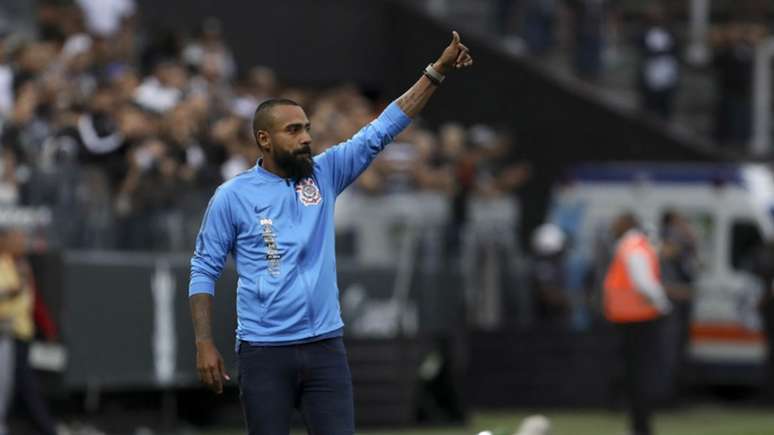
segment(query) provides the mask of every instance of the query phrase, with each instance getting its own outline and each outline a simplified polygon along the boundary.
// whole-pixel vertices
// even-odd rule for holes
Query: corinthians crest
[[[298,181],[295,187],[299,200],[306,206],[319,205],[322,201],[322,197],[319,188],[311,177],[307,177]]]

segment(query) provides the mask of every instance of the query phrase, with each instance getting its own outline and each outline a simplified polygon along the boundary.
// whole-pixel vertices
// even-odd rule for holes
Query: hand
[[[672,309],[672,305],[670,301],[665,297],[654,299],[652,298],[648,298],[651,305],[662,315],[667,315],[671,313]]]
[[[452,41],[445,49],[437,61],[433,64],[433,68],[440,73],[445,75],[446,74],[453,69],[458,69],[468,67],[474,63],[467,47],[460,42],[460,37],[457,31],[452,31]]]
[[[211,340],[204,340],[197,343],[197,368],[200,381],[217,394],[221,394],[223,389],[224,382],[230,380],[230,378],[224,369],[223,360],[220,354],[214,344]]]
[[[665,287],[666,292],[669,297],[673,300],[680,301],[690,301],[692,297],[693,293],[693,289],[684,285],[678,285],[670,285]]]

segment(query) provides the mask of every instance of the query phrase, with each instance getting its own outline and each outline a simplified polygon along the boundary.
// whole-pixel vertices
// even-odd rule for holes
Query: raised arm
[[[459,34],[454,30],[451,43],[446,47],[437,61],[427,68],[417,82],[402,95],[385,109],[379,117],[364,127],[348,141],[333,147],[316,157],[322,171],[323,177],[330,179],[337,195],[343,191],[351,182],[365,170],[379,152],[409,125],[410,121],[423,109],[430,97],[449,71],[467,67],[473,64],[468,48],[461,44]]]
[[[453,30],[451,43],[446,47],[440,57],[432,64],[431,69],[426,70],[415,84],[396,100],[396,103],[400,108],[408,117],[413,118],[423,109],[427,102],[443,79],[451,70],[469,67],[474,63],[467,47],[461,43],[459,34]]]

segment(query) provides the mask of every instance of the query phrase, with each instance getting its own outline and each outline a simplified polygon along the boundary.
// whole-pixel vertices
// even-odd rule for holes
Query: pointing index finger
[[[211,368],[209,375],[212,380],[211,385],[210,385],[214,392],[221,395],[223,388],[223,380],[220,375],[218,368]]]

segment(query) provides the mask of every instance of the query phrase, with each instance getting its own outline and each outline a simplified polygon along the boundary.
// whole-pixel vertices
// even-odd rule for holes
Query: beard
[[[297,180],[304,178],[309,177],[313,174],[313,162],[310,148],[306,146],[294,152],[282,150],[275,148],[275,153],[274,158],[275,162],[283,171],[290,178]]]

